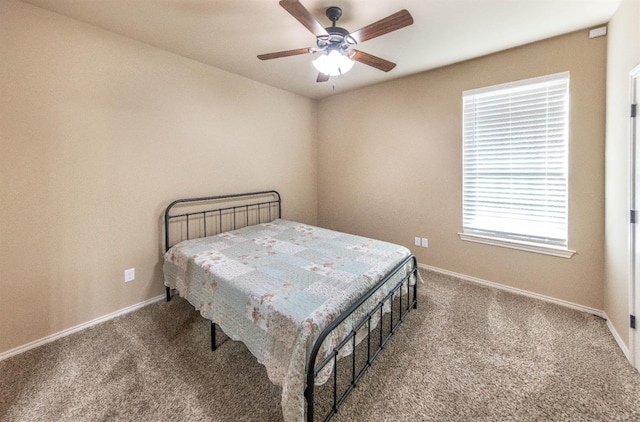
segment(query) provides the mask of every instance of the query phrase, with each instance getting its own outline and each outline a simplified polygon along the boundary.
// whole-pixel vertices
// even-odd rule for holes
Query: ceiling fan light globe
[[[322,54],[312,62],[315,68],[321,73],[332,76],[336,76],[347,73],[353,66],[355,62],[337,50],[332,50],[327,54]]]

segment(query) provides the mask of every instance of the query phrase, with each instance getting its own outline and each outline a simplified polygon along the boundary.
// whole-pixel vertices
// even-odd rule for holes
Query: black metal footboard
[[[329,364],[333,362],[333,386],[332,397],[333,403],[325,418],[320,420],[328,421],[332,418],[367,370],[410,311],[417,307],[417,296],[418,268],[416,258],[411,254],[389,274],[374,286],[321,333],[314,345],[307,366],[307,376],[305,394],[307,405],[307,422],[314,422],[314,400],[315,380],[319,373]],[[394,286],[386,296],[375,305],[354,327],[348,334],[319,364],[315,363],[323,342],[329,334],[358,309],[399,271],[404,271],[408,263],[414,267]],[[338,384],[338,358],[341,350],[349,344],[352,346],[350,379],[344,391],[340,391]],[[366,342],[366,359],[360,368],[356,368],[356,334],[363,329],[367,329]],[[378,330],[379,334],[377,339],[372,339],[372,321],[379,313]],[[389,303],[390,309],[387,327],[383,327],[384,310]],[[398,305],[398,309],[394,311],[394,300]],[[393,319],[396,311],[396,320]]]

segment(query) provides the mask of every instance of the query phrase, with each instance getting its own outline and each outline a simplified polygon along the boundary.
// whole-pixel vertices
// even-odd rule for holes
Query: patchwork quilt
[[[304,406],[305,370],[312,347],[320,332],[360,297],[410,255],[410,251],[402,246],[285,220],[279,219],[269,223],[256,225],[204,238],[183,241],[167,251],[163,268],[166,286],[174,288],[206,318],[218,324],[231,339],[242,341],[261,364],[265,365],[270,381],[282,386],[282,408],[285,421],[304,421]],[[408,267],[399,272],[353,316],[349,318],[325,341],[318,358],[319,362],[351,329],[372,308],[413,268]],[[316,382],[321,383],[330,375],[325,371]]]

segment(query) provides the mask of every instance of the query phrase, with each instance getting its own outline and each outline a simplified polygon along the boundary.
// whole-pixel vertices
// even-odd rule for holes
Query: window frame
[[[462,240],[467,241],[567,258],[570,258],[577,252],[568,248],[569,242],[569,180],[568,176],[570,109],[569,105],[570,89],[570,72],[566,71],[512,82],[463,91],[462,96],[462,221],[463,230],[458,235]],[[546,82],[550,85],[558,81],[563,81],[566,85],[566,114],[564,118],[564,155],[564,209],[564,237],[560,238],[563,244],[553,244],[553,242],[536,242],[533,236],[527,236],[515,231],[505,231],[505,237],[501,236],[499,231],[491,228],[489,221],[484,228],[465,227],[467,222],[475,216],[466,213],[467,195],[465,188],[469,179],[465,165],[469,152],[467,148],[467,137],[466,102],[473,97],[478,96],[496,95],[512,93],[527,87],[533,91],[534,87]],[[513,150],[513,144],[510,139],[509,150]],[[475,119],[469,127],[475,127],[476,121]],[[511,99],[507,99],[508,103],[511,104]]]

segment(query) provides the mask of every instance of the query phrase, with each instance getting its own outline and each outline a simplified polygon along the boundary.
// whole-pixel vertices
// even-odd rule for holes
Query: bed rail
[[[384,278],[371,288],[368,292],[352,305],[327,327],[322,332],[314,344],[307,365],[307,376],[305,394],[307,405],[307,411],[306,422],[314,422],[314,398],[315,380],[319,373],[329,364],[333,361],[333,404],[323,421],[329,421],[337,412],[340,407],[389,340],[411,310],[417,308],[417,300],[418,268],[415,256],[410,255]],[[323,342],[327,336],[392,278],[399,271],[403,271],[410,262],[412,266],[411,271],[406,274],[373,309],[364,316],[347,335],[325,358],[322,362],[316,364],[317,357]],[[352,347],[351,360],[351,381],[347,387],[342,393],[338,395],[338,359],[340,351],[350,343]],[[366,360],[361,368],[356,369],[356,334],[366,326]],[[380,314],[378,323],[379,333],[377,344],[372,345],[372,321],[376,314]],[[383,323],[384,310],[387,303],[390,304],[388,331],[383,335],[384,328]],[[398,294],[398,313],[394,322],[394,300]],[[406,285],[406,307],[404,303],[403,289]]]

